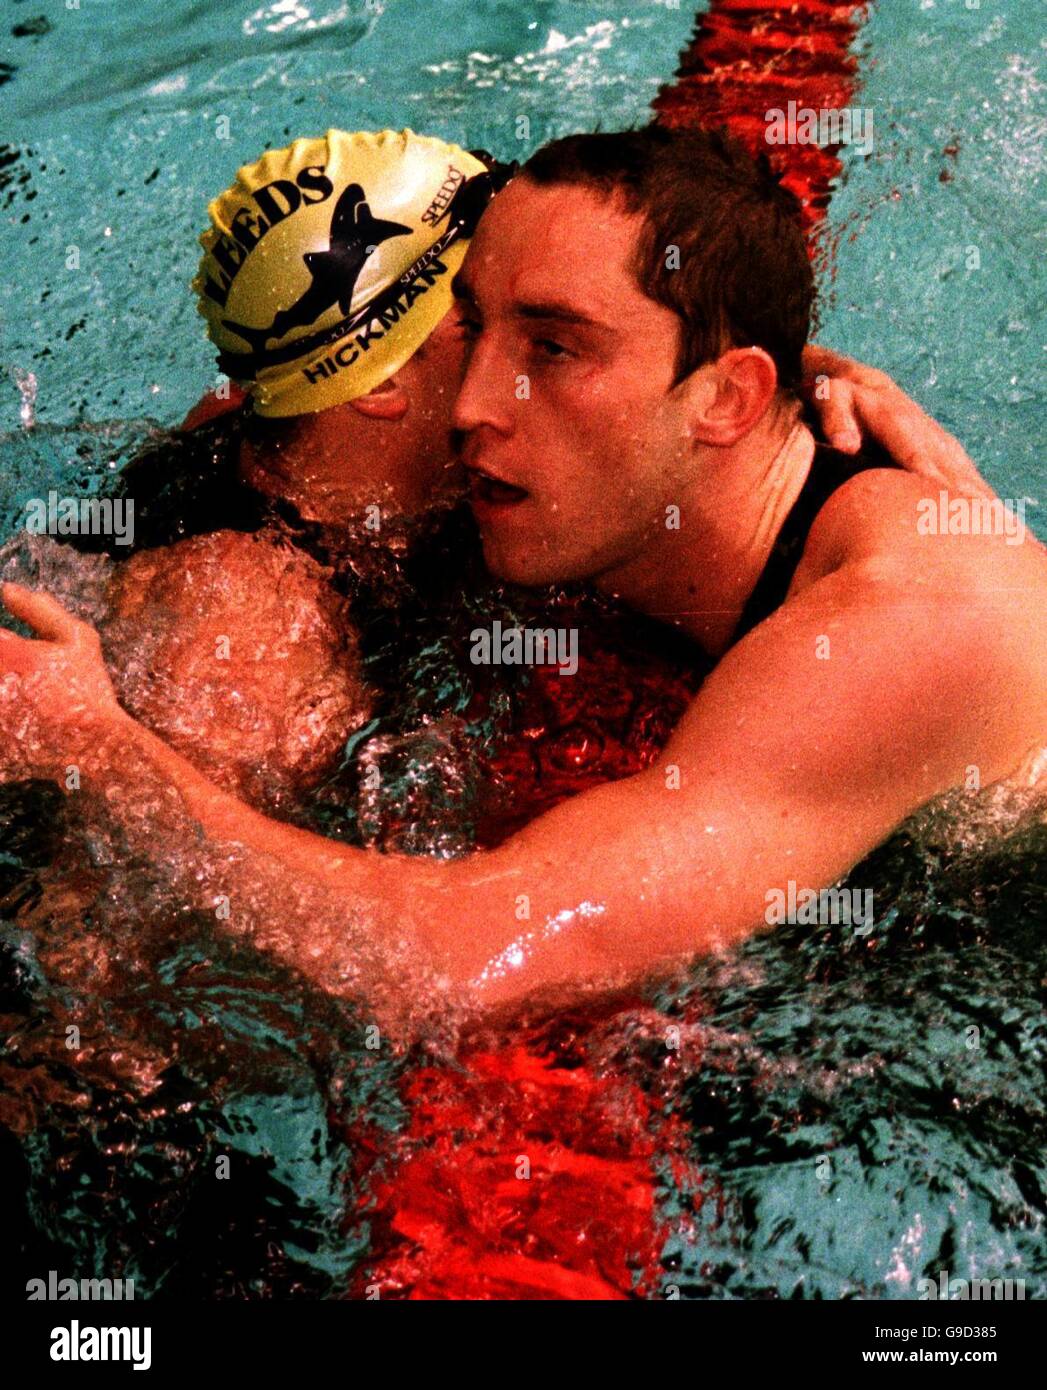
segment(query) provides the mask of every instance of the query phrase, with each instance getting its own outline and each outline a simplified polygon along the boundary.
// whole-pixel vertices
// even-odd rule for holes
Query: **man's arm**
[[[1043,730],[1047,709],[1013,694],[1028,684],[1028,632],[1016,618],[1014,591],[979,590],[953,568],[921,576],[874,559],[854,561],[815,580],[723,658],[677,729],[657,768],[582,795],[542,816],[497,849],[448,863],[357,852],[260,816],[213,786],[152,736],[128,722],[125,731],[212,839],[237,842],[317,884],[336,903],[363,910],[379,943],[401,952],[405,939],[439,974],[484,1002],[510,1002],[535,989],[617,982],[730,943],[760,927],[771,890],[820,889],[835,881],[915,809],[977,767],[982,785],[1005,775]],[[307,922],[277,948],[293,964],[316,977],[329,977],[337,940],[315,938]],[[41,597],[19,592],[10,606],[35,625],[41,616],[61,645],[66,618],[40,612]],[[41,645],[4,636],[5,666],[31,674]]]
[[[1019,698],[1029,688],[1028,630],[1014,620],[1014,595],[913,583],[871,564],[848,567],[818,580],[732,650],[708,679],[655,766],[642,775],[580,796],[533,822],[497,850],[452,865],[454,912],[440,913],[429,934],[458,979],[473,981],[487,999],[511,999],[527,988],[596,979],[626,978],[740,940],[763,924],[771,890],[818,890],[832,884],[920,806],[942,791],[961,785],[973,765],[983,786],[1009,773],[1047,727],[1042,684],[1035,705]],[[530,920],[514,921],[514,906],[526,893]]]

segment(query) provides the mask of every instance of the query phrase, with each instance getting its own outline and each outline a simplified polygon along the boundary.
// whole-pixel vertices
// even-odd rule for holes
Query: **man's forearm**
[[[350,864],[354,885],[362,894],[369,888],[378,892],[376,857],[266,816],[215,784],[176,751],[127,714],[116,729],[111,744],[134,753],[129,760],[106,755],[99,760],[94,773],[102,788],[112,788],[142,776],[143,766],[153,773],[158,783],[178,798],[187,814],[198,824],[209,841],[238,844],[274,858],[290,872],[309,878],[322,887],[345,889]]]
[[[360,850],[269,818],[217,786],[178,753],[130,717],[122,714],[100,743],[88,780],[126,830],[150,838],[154,827],[142,818],[142,805],[154,806],[160,834],[177,838],[178,858],[190,861],[185,891],[194,895],[191,906],[214,913],[216,897],[233,905],[221,922],[230,931],[246,930],[252,939],[323,985],[353,973],[367,989],[402,991],[424,971],[476,1000],[504,1001],[522,990],[516,981],[533,980],[536,987],[619,974],[622,963],[633,965],[636,945],[630,933],[610,951],[605,939],[620,915],[588,900],[590,884],[605,884],[614,846],[564,859],[556,830],[550,832],[558,850],[550,863],[550,839],[538,824],[497,850],[450,862]],[[565,808],[542,820],[572,819],[576,810]],[[369,956],[363,978],[354,967],[362,950]],[[589,796],[594,813],[606,799],[607,790]],[[274,921],[256,909],[258,903],[272,904]],[[246,922],[238,904],[251,905]]]
[[[417,923],[426,902],[431,912],[443,864],[362,851],[266,817],[210,781],[182,756],[126,714],[106,723],[84,768],[84,790],[96,796],[105,818],[116,820],[134,852],[144,859],[168,862],[177,882],[166,885],[186,894],[186,906],[214,917],[218,924],[286,962],[326,989],[366,994],[390,1018],[409,971],[417,983],[434,965]],[[170,852],[156,856],[158,843]]]

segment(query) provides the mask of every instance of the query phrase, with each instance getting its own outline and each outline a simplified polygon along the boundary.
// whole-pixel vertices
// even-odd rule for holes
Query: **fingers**
[[[828,442],[840,452],[852,454],[857,452],[861,444],[861,432],[854,402],[854,394],[848,382],[837,378],[828,383],[828,393],[824,399],[815,398],[814,403],[818,411],[822,429]]]
[[[852,401],[856,422],[862,432],[878,442],[898,465],[908,471],[921,472],[926,476],[937,477],[933,454],[929,454],[926,430],[915,428],[911,410],[904,415],[893,408],[891,402],[875,391],[859,390],[853,394]]]
[[[0,599],[11,614],[28,625],[43,639],[75,643],[78,639],[75,629],[77,622],[54,598],[13,583],[0,584]],[[39,644],[4,629],[0,629],[0,674],[27,674],[34,670],[40,655]]]
[[[83,640],[81,630],[85,625],[71,615],[57,600],[46,594],[37,592],[13,583],[4,583],[0,588],[0,599],[12,614],[32,628],[40,637],[55,641],[77,643]]]
[[[816,377],[826,378],[817,385],[829,387],[822,400],[816,392],[808,392],[828,441],[842,453],[856,453],[862,436],[871,438],[888,452],[899,467],[960,493],[994,498],[996,494],[979,473],[960,443],[900,389],[886,373],[862,364],[822,345],[811,344],[804,350],[802,364],[808,389]]]
[[[802,370],[807,377],[823,374],[830,376],[849,376],[853,368],[859,366],[854,360],[825,346],[819,344],[809,343],[802,351]]]

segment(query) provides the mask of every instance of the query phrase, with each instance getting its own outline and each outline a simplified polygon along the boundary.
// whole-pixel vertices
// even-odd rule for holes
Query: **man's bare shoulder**
[[[992,595],[1006,607],[1008,596],[1019,609],[1047,611],[1047,552],[1026,522],[1024,498],[1017,503],[994,497],[951,493],[923,477],[893,469],[872,469],[854,476],[833,493],[814,522],[794,584],[798,593],[825,576],[846,570],[856,578],[874,576],[885,584],[920,585],[923,590],[987,599]]]
[[[838,490],[816,520],[798,572],[784,603],[725,654],[678,728],[676,752],[725,768],[743,765],[754,777],[753,748],[772,783],[784,767],[793,781],[801,767],[810,785],[829,795],[836,784],[879,788],[879,807],[894,807],[879,828],[886,830],[931,797],[962,783],[965,767],[976,762],[989,782],[1006,775],[1047,736],[1047,565],[1037,541],[1008,546],[1005,537],[920,533],[917,505],[928,492],[926,481],[884,471],[860,476]],[[749,744],[744,756],[737,739],[740,730]]]

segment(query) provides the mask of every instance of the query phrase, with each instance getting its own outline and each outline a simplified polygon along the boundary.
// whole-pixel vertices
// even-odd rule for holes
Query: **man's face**
[[[641,293],[632,268],[642,218],[584,189],[570,186],[539,187],[521,176],[499,195],[481,222],[456,283],[471,340],[464,382],[455,406],[454,424],[463,432],[463,457],[472,482],[472,501],[490,570],[500,577],[526,585],[602,576],[612,588],[615,574],[640,557],[665,527],[665,506],[677,501],[690,456],[680,397],[673,389],[680,328],[677,316]]]
[[[357,524],[367,506],[375,502],[399,514],[418,514],[440,497],[458,494],[465,480],[452,440],[452,413],[463,370],[466,343],[459,309],[456,304],[390,382],[373,393],[389,411],[362,412],[357,403],[348,402],[299,418],[282,439],[247,448],[245,479],[261,491],[293,501],[305,518],[335,524]]]

